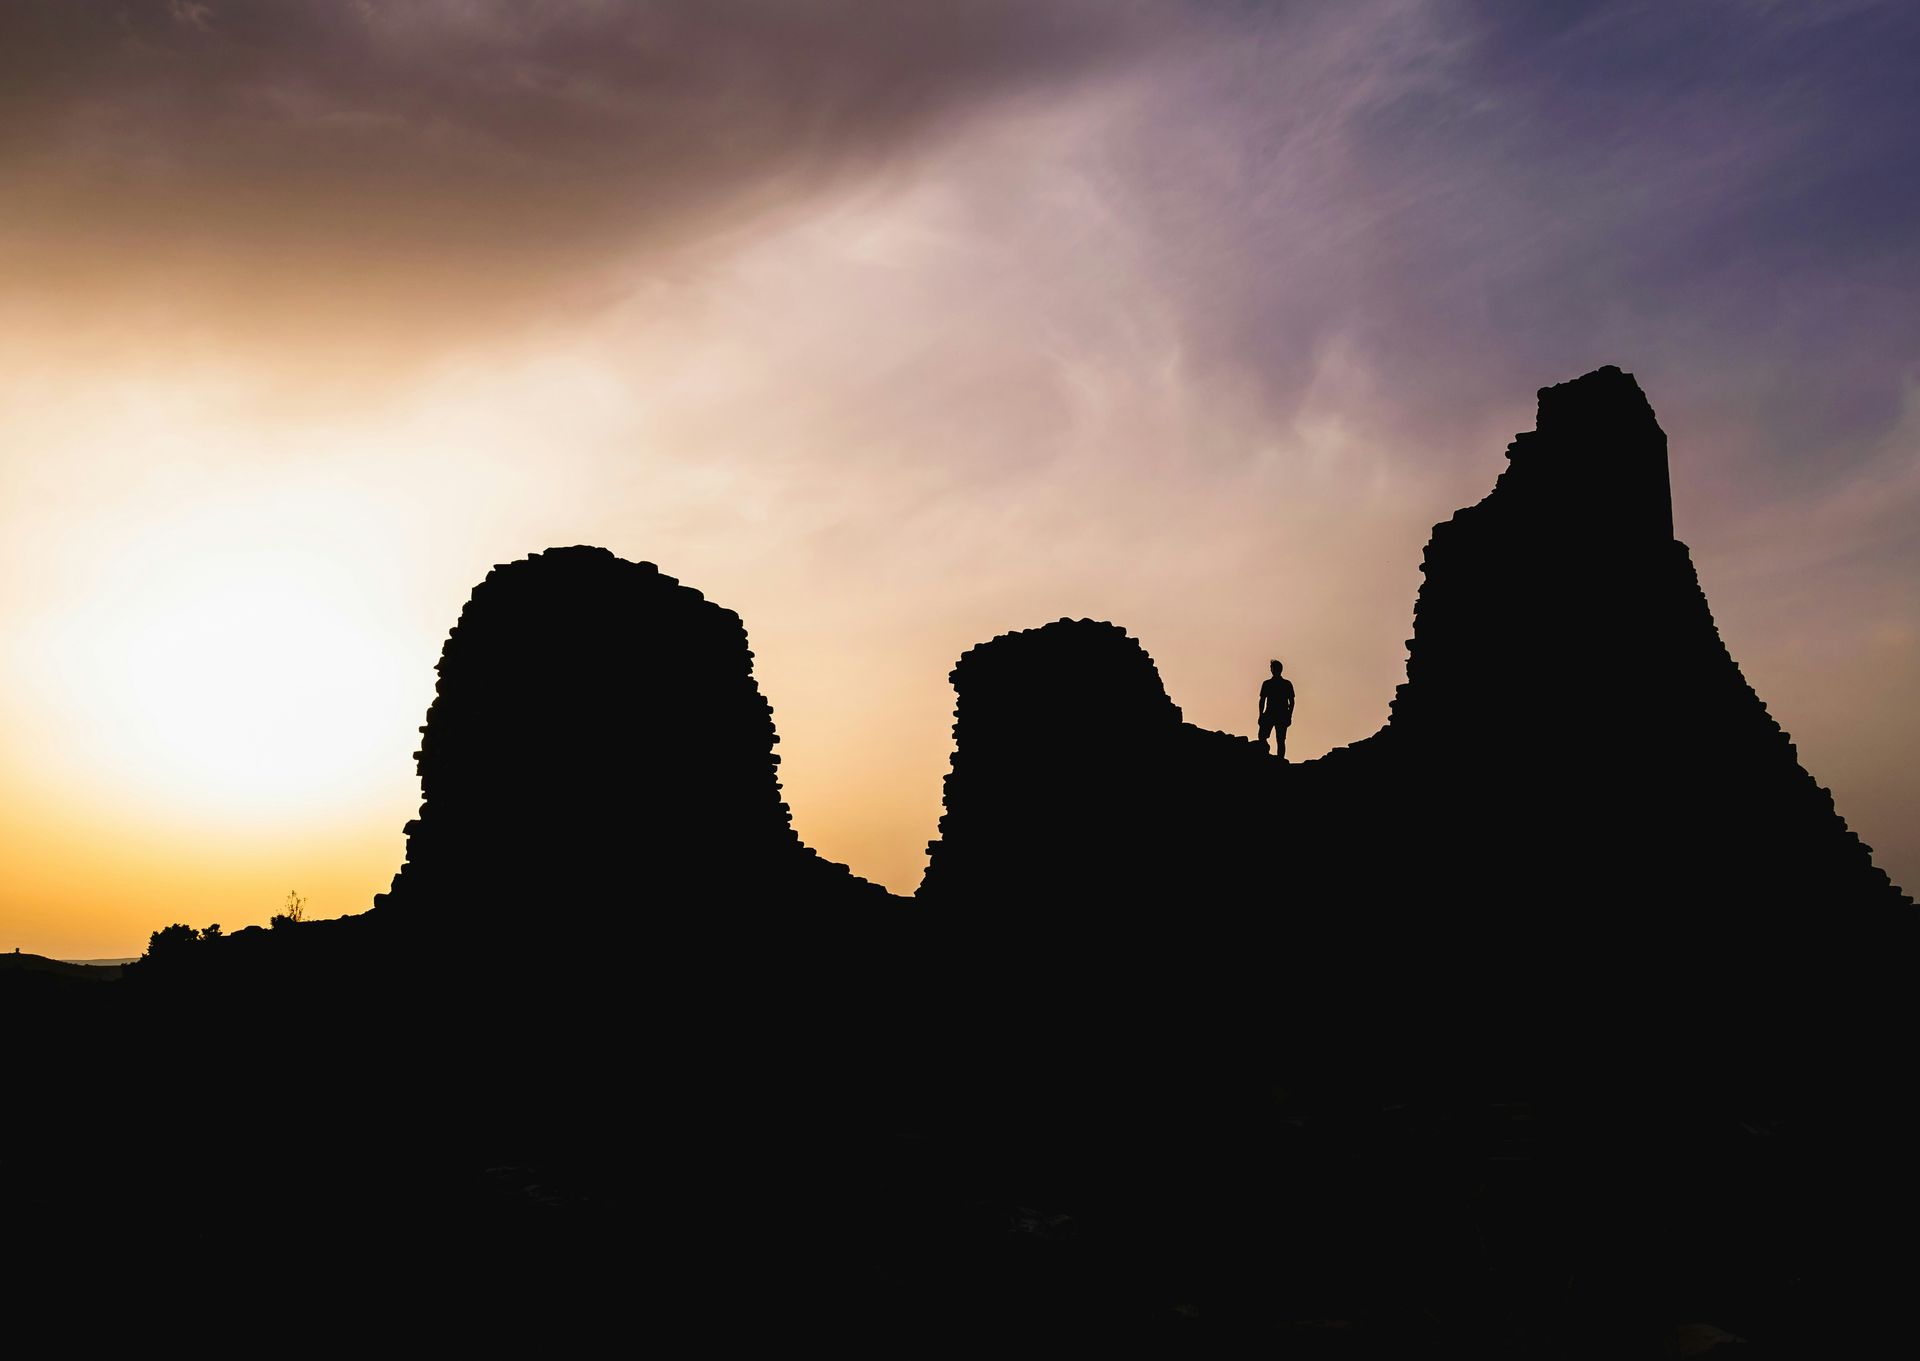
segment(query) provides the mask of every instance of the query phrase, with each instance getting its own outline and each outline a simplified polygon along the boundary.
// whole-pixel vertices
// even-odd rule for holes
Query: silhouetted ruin
[[[0,970],[9,1033],[40,1036],[12,1078],[31,1097],[0,1137],[14,1190],[10,1279],[50,1292],[63,1280],[146,1282],[172,1296],[202,1273],[277,1305],[289,1256],[343,1264],[346,1317],[385,1321],[397,1302],[441,1337],[520,1335],[550,1349],[658,1315],[755,1342],[810,1334],[895,1353],[954,1338],[985,1345],[1231,1341],[1302,1355],[1665,1356],[1702,1339],[1746,1336],[1782,1355],[1854,1354],[1896,1333],[1914,1250],[1884,1233],[1920,1207],[1903,1113],[1914,907],[1873,864],[1728,656],[1672,521],[1664,435],[1632,377],[1609,367],[1545,390],[1494,491],[1433,531],[1403,684],[1380,731],[1313,761],[1278,762],[1255,741],[1186,724],[1143,646],[1114,624],[1067,619],[982,642],[957,662],[955,751],[926,877],[914,901],[896,899],[803,846],[780,795],[773,723],[739,617],[647,565],[587,547],[552,549],[491,571],[449,635],[417,759],[424,799],[391,891],[360,916],[220,934],[176,923],[117,981],[54,966]]]
[[[1139,643],[1113,624],[1064,619],[1037,629],[1007,634],[967,651],[950,676],[959,696],[952,773],[946,778],[946,809],[918,898],[931,905],[975,912],[1022,929],[1038,900],[1103,931],[1121,929],[1124,906],[1176,892],[1222,856],[1240,861],[1272,800],[1273,777],[1256,742],[1187,725],[1163,688],[1158,671]]]
[[[1436,1302],[1546,1289],[1544,1273],[1571,1271],[1635,1295],[1777,1291],[1874,1196],[1914,1203],[1886,1076],[1903,1066],[1913,905],[1878,871],[1721,644],[1684,545],[1673,541],[1664,436],[1632,377],[1608,367],[1541,393],[1539,428],[1516,439],[1496,490],[1434,530],[1404,683],[1380,732],[1317,760],[1282,766],[1250,742],[1185,726],[1144,651],[1112,624],[1064,620],[976,647],[954,669],[958,723],[945,812],[919,897],[966,947],[958,1048],[983,1066],[975,1108],[1023,1112],[1025,1129],[977,1119],[971,1137],[1002,1152],[1007,1182],[1050,1185],[1068,1203],[1124,1203],[1154,1231],[1124,1242],[1133,1261],[1202,1243],[1233,1245],[1211,1269],[1332,1291],[1389,1279]],[[1436,1222],[1432,1185],[1399,1161],[1435,1156],[1439,1138],[1461,1174],[1493,1179],[1499,1200]],[[1529,1217],[1568,1161],[1588,1169],[1571,1216],[1550,1233]],[[1470,1222],[1479,1274],[1470,1283],[1440,1266]],[[1676,1196],[1701,1212],[1677,1241],[1652,1232]],[[1277,1241],[1244,1228],[1254,1203],[1291,1229]],[[1844,1270],[1872,1279],[1881,1265],[1851,1257]]]
[[[1384,734],[1404,764],[1474,772],[1474,784],[1497,796],[1504,840],[1519,843],[1557,890],[1628,909],[1652,896],[1689,899],[1694,912],[1734,905],[1744,925],[1754,929],[1756,902],[1892,907],[1899,897],[1835,812],[1829,795],[1798,767],[1795,750],[1745,682],[1718,635],[1685,546],[1673,540],[1664,437],[1633,378],[1611,367],[1541,392],[1538,427],[1509,445],[1510,466],[1486,499],[1437,527],[1426,553],[1407,676]],[[1449,823],[1441,838],[1462,851],[1463,871],[1484,877],[1488,867]],[[1493,865],[1532,873],[1504,854]]]
[[[1386,727],[1350,747],[1282,769],[1257,760],[1257,745],[1183,725],[1148,656],[1113,625],[1064,620],[971,650],[952,674],[960,705],[946,811],[920,898],[931,906],[998,918],[1081,917],[1110,933],[1143,912],[1165,925],[1234,915],[1241,939],[1365,956],[1364,974],[1401,963],[1418,972],[1439,959],[1476,972],[1476,988],[1504,992],[1549,966],[1557,1006],[1582,976],[1790,966],[1800,974],[1844,969],[1862,939],[1905,940],[1911,908],[1836,813],[1721,644],[1684,545],[1672,540],[1665,439],[1633,378],[1611,366],[1541,393],[1539,426],[1509,446],[1510,467],[1486,499],[1437,527],[1426,553],[1407,672]]]
[[[598,547],[556,548],[492,570],[475,591],[442,650],[436,694],[416,757],[423,795],[420,816],[407,825],[408,856],[389,893],[376,900],[385,912],[420,915],[435,932],[502,935],[516,955],[541,942],[545,931],[593,904],[596,949],[642,949],[696,916],[690,904],[825,905],[830,897],[883,902],[889,895],[801,845],[779,791],[772,710],[755,685],[747,635],[739,617],[647,563],[629,563]]]

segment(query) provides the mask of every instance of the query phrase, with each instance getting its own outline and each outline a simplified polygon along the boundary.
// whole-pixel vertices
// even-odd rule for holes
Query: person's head
[[[1279,660],[1275,659],[1270,661],[1270,668],[1272,675],[1277,677],[1281,675],[1283,670],[1282,664]]]

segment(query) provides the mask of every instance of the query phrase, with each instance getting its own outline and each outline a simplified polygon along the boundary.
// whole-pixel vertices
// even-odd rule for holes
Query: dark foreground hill
[[[115,982],[121,977],[124,961],[82,963],[55,960],[32,954],[25,954],[16,949],[12,953],[0,954],[0,971],[21,974],[44,974],[56,979],[83,982]]]
[[[1611,368],[1541,392],[1540,418],[1491,494],[1434,531],[1404,685],[1381,732],[1317,761],[1283,764],[1246,740],[1185,725],[1143,648],[1113,624],[1066,620],[985,642],[958,662],[956,752],[928,875],[915,901],[896,900],[802,847],[780,800],[772,725],[739,618],[655,570],[592,548],[554,549],[490,573],[448,639],[418,758],[424,797],[395,886],[368,914],[158,950],[114,986],[6,996],[27,1047],[6,1140],[17,1278],[159,1292],[183,1319],[231,1319],[253,1301],[294,1329],[398,1317],[443,1339],[630,1335],[879,1348],[1220,1344],[1306,1356],[1661,1356],[1729,1332],[1763,1355],[1857,1355],[1894,1333],[1914,1250],[1889,1236],[1916,1208],[1904,1097],[1913,907],[1874,867],[1726,654],[1670,517],[1664,437],[1633,379]],[[591,965],[565,947],[585,931],[618,944]]]

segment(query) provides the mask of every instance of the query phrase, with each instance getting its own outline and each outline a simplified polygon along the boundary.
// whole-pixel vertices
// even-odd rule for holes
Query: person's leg
[[[1281,759],[1285,759],[1286,742],[1288,730],[1288,725],[1283,724],[1275,726],[1275,756]]]

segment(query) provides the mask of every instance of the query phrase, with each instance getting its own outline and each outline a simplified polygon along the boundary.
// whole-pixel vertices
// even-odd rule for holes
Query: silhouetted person
[[[1271,676],[1262,684],[1259,695],[1259,740],[1264,747],[1270,731],[1275,739],[1275,755],[1284,759],[1287,731],[1292,720],[1295,698],[1294,686],[1283,675],[1282,663],[1276,659],[1270,662]]]

